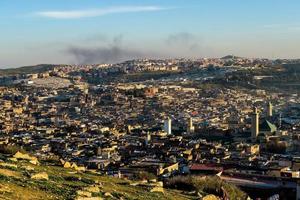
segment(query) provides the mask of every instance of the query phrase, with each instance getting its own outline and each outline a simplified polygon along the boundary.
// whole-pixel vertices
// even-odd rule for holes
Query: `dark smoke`
[[[67,53],[76,58],[76,63],[81,64],[85,64],[106,63],[115,63],[120,62],[126,60],[134,59],[143,58],[147,56],[147,54],[137,50],[133,48],[125,47],[124,48],[122,44],[123,42],[123,37],[124,36],[120,35],[113,38],[111,44],[105,44],[105,40],[99,47],[84,47],[72,46],[67,49]],[[95,39],[95,43],[97,42]],[[103,36],[100,37],[103,38]]]
[[[80,64],[85,64],[116,63],[121,62],[127,60],[145,58],[165,58],[180,57],[184,56],[189,57],[198,53],[203,49],[199,42],[199,38],[190,33],[182,32],[183,33],[172,34],[167,37],[163,42],[162,40],[162,45],[153,50],[144,48],[136,48],[132,45],[127,45],[123,44],[123,36],[121,35],[115,37],[110,39],[107,35],[97,35],[87,38],[84,42],[88,45],[84,47],[80,46],[69,46],[65,52],[75,58],[75,63]]]
[[[112,47],[91,48],[70,47],[67,52],[72,55],[76,58],[77,63],[82,64],[107,63],[113,63],[120,62],[125,60],[141,58],[145,56],[143,53],[134,50],[126,49],[123,48],[119,46],[110,46]]]

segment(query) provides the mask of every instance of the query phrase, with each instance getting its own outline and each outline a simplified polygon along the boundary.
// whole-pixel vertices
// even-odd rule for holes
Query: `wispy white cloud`
[[[164,10],[169,9],[167,8],[156,6],[120,6],[118,7],[114,7],[99,9],[78,10],[60,11],[46,11],[36,12],[33,14],[43,17],[59,19],[75,19],[93,17],[104,16],[104,15],[120,13],[144,12],[150,12]]]

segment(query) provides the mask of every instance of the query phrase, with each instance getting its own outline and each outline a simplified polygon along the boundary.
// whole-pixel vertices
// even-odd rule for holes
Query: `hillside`
[[[228,55],[220,58],[224,60],[229,59],[239,59],[243,57],[240,57],[232,55]]]
[[[58,166],[50,166],[49,164],[43,163],[38,166],[24,160],[17,160],[13,158],[8,159],[1,154],[0,171],[0,199],[81,199],[85,199],[82,197],[99,197],[93,199],[171,199],[195,199],[191,196],[182,195],[178,190],[170,190],[164,189],[164,193],[158,192],[149,192],[156,186],[134,186],[132,181],[105,176],[90,172],[80,172]]]
[[[44,72],[48,70],[50,70],[56,65],[44,64],[40,64],[42,65],[28,66],[27,66],[16,68],[0,69],[0,76],[4,76],[13,75],[22,74],[39,73]]]
[[[101,175],[95,172],[82,172],[56,165],[48,161],[38,161],[35,157],[31,157],[25,154],[20,155],[25,159],[15,156],[8,156],[0,153],[0,199],[22,199],[26,200],[29,199],[76,199],[85,200],[116,199],[139,199],[143,200],[152,199],[182,200],[193,199],[198,199],[199,195],[204,196],[209,195],[206,190],[213,191],[212,186],[217,188],[215,194],[219,194],[217,187],[223,184],[210,178],[208,182],[213,183],[208,186],[203,182],[199,185],[200,191],[196,192],[191,192],[192,186],[187,190],[177,189],[178,185],[167,184],[167,188],[162,188],[162,182],[150,181],[133,181],[111,177],[105,175]],[[227,185],[228,191],[232,191],[234,195],[238,194],[240,197],[244,197],[244,193],[234,187]]]

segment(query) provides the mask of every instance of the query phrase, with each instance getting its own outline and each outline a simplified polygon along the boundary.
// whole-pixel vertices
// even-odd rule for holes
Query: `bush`
[[[5,154],[14,154],[18,152],[19,150],[22,153],[26,153],[26,151],[20,147],[16,145],[0,145],[0,153]]]
[[[172,178],[166,183],[166,187],[168,187],[174,189],[182,190],[187,191],[192,191],[196,190],[196,188],[193,181],[193,177],[191,176],[177,176],[173,178]]]
[[[230,199],[242,200],[247,198],[247,195],[235,186],[225,182],[217,177],[209,177],[183,176],[179,176],[177,177],[172,178],[166,183],[166,187],[174,189],[176,189],[188,191],[193,191],[195,190],[201,193],[212,194],[213,194],[220,197],[226,196]]]
[[[134,179],[141,180],[149,180],[158,178],[153,174],[148,172],[142,171],[144,172],[140,172],[136,174],[135,173]]]

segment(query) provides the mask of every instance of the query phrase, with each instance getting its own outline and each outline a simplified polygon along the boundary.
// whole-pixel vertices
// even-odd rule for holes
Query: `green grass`
[[[166,189],[164,194],[160,193],[151,193],[150,188],[138,186],[131,186],[129,180],[115,178],[91,173],[77,173],[72,170],[57,166],[48,166],[44,165],[36,166],[24,161],[18,161],[17,163],[18,168],[13,170],[6,167],[0,166],[6,174],[0,174],[0,199],[74,199],[76,196],[76,191],[81,190],[89,186],[92,186],[99,183],[100,185],[100,192],[92,195],[103,197],[106,192],[111,193],[117,199],[121,197],[124,199],[143,199],[147,200],[158,199],[167,199],[171,200],[176,199],[183,200],[190,199],[194,199],[193,197],[182,194],[182,191],[172,190]],[[39,172],[45,172],[49,175],[49,180],[34,180],[30,178],[30,173],[37,173]],[[22,168],[22,166],[29,166],[34,168],[34,172],[30,172]],[[18,176],[6,176],[10,171],[12,175],[18,172]],[[5,161],[8,163],[11,161]]]
[[[124,179],[119,179],[91,172],[77,172],[71,169],[67,169],[60,166],[50,166],[43,162],[40,166],[33,165],[25,161],[12,162],[7,159],[6,163],[16,164],[18,166],[15,170],[4,166],[0,166],[0,199],[71,199],[75,198],[78,190],[83,190],[88,187],[93,186],[98,186],[101,192],[92,193],[92,196],[104,197],[107,199],[117,199],[121,198],[129,200],[150,200],[155,199],[160,200],[178,200],[197,199],[197,196],[188,194],[186,188],[175,187],[173,186],[180,183],[177,181],[185,181],[190,189],[198,191],[203,195],[212,194],[221,196],[221,188],[224,188],[226,192],[230,195],[230,199],[242,199],[246,195],[235,187],[215,178],[207,179],[204,180],[199,178],[191,177],[180,177],[171,180],[171,184],[166,185],[163,193],[150,192],[151,188],[147,186],[131,186],[130,184],[132,181]],[[29,177],[34,173],[38,173],[40,172],[45,172],[49,175],[49,180],[34,180]],[[28,171],[23,167],[28,166],[34,168],[34,172]],[[111,193],[115,198],[107,198],[104,193]]]

